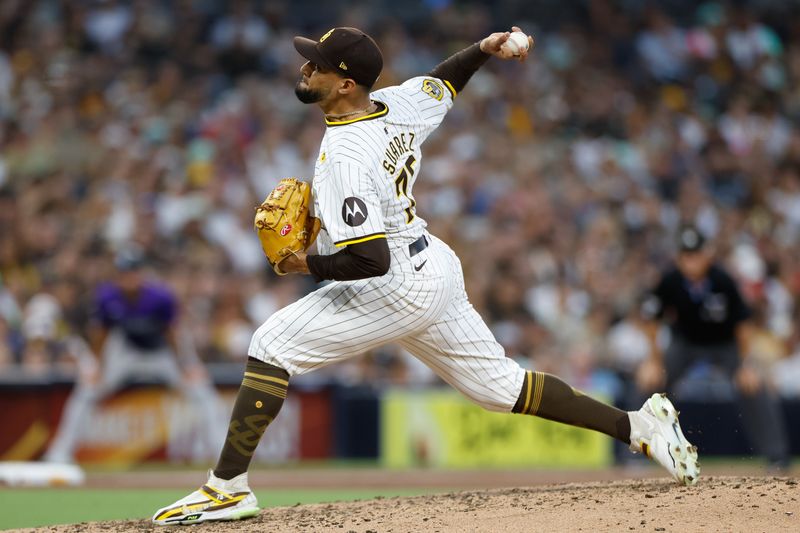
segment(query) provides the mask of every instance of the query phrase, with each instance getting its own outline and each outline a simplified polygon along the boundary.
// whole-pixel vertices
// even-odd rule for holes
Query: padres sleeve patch
[[[444,95],[444,89],[441,84],[434,80],[430,79],[425,79],[422,84],[422,91],[438,101],[441,101]]]
[[[349,197],[344,200],[342,208],[342,220],[349,226],[354,227],[362,225],[366,221],[368,213],[366,203],[358,197]]]

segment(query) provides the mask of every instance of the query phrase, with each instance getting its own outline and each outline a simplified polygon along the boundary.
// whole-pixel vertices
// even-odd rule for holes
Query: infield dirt
[[[666,479],[646,479],[590,483],[575,483],[523,488],[460,492],[425,496],[281,507],[264,510],[258,517],[241,522],[213,523],[191,526],[190,533],[203,531],[336,532],[380,533],[389,532],[519,532],[606,531],[755,532],[800,531],[800,487],[796,479],[773,477],[705,477],[695,487],[680,487]],[[42,528],[51,532],[166,532],[165,528],[141,521],[100,522]],[[174,527],[168,531],[180,531]]]

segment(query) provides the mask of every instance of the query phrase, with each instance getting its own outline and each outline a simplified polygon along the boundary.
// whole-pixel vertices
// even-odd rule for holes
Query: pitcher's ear
[[[349,78],[344,78],[340,81],[339,90],[340,94],[350,94],[356,89],[357,85],[353,79]]]

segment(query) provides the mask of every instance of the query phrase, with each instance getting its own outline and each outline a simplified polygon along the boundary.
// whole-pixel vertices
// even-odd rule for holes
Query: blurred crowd
[[[317,108],[300,104],[292,93],[302,61],[291,45],[296,33],[317,37],[334,25],[355,25],[372,34],[382,48],[386,65],[377,87],[392,85],[427,71],[453,52],[514,22],[536,37],[535,51],[525,64],[491,61],[469,82],[442,126],[424,147],[424,164],[414,190],[418,213],[463,259],[469,295],[510,355],[537,369],[557,373],[576,386],[613,391],[620,376],[629,376],[650,351],[640,315],[642,298],[674,256],[677,227],[694,222],[714,244],[718,259],[736,276],[754,312],[757,337],[752,353],[785,396],[800,395],[800,74],[800,14],[792,2],[638,2],[587,0],[572,7],[575,13],[546,25],[526,2],[410,1],[404,18],[388,18],[388,2],[360,3],[327,20],[306,2],[242,0],[119,1],[4,0],[0,7],[0,376],[17,367],[34,374],[75,367],[70,339],[82,337],[90,320],[96,283],[115,278],[113,254],[133,244],[146,251],[149,273],[172,287],[181,302],[180,322],[204,362],[242,362],[253,330],[272,313],[315,287],[309,278],[273,276],[252,229],[253,209],[283,176],[310,177],[325,124]],[[349,382],[417,384],[436,380],[427,369],[390,347],[327,370],[322,377]]]

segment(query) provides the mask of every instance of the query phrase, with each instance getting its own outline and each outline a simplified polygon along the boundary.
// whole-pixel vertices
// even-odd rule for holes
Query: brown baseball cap
[[[294,37],[294,45],[297,51],[308,60],[325,68],[334,71],[343,76],[351,78],[359,84],[369,87],[373,85],[380,75],[383,65],[383,59],[379,47],[371,37],[360,30],[349,27],[337,27],[328,31],[317,41],[299,36]]]

